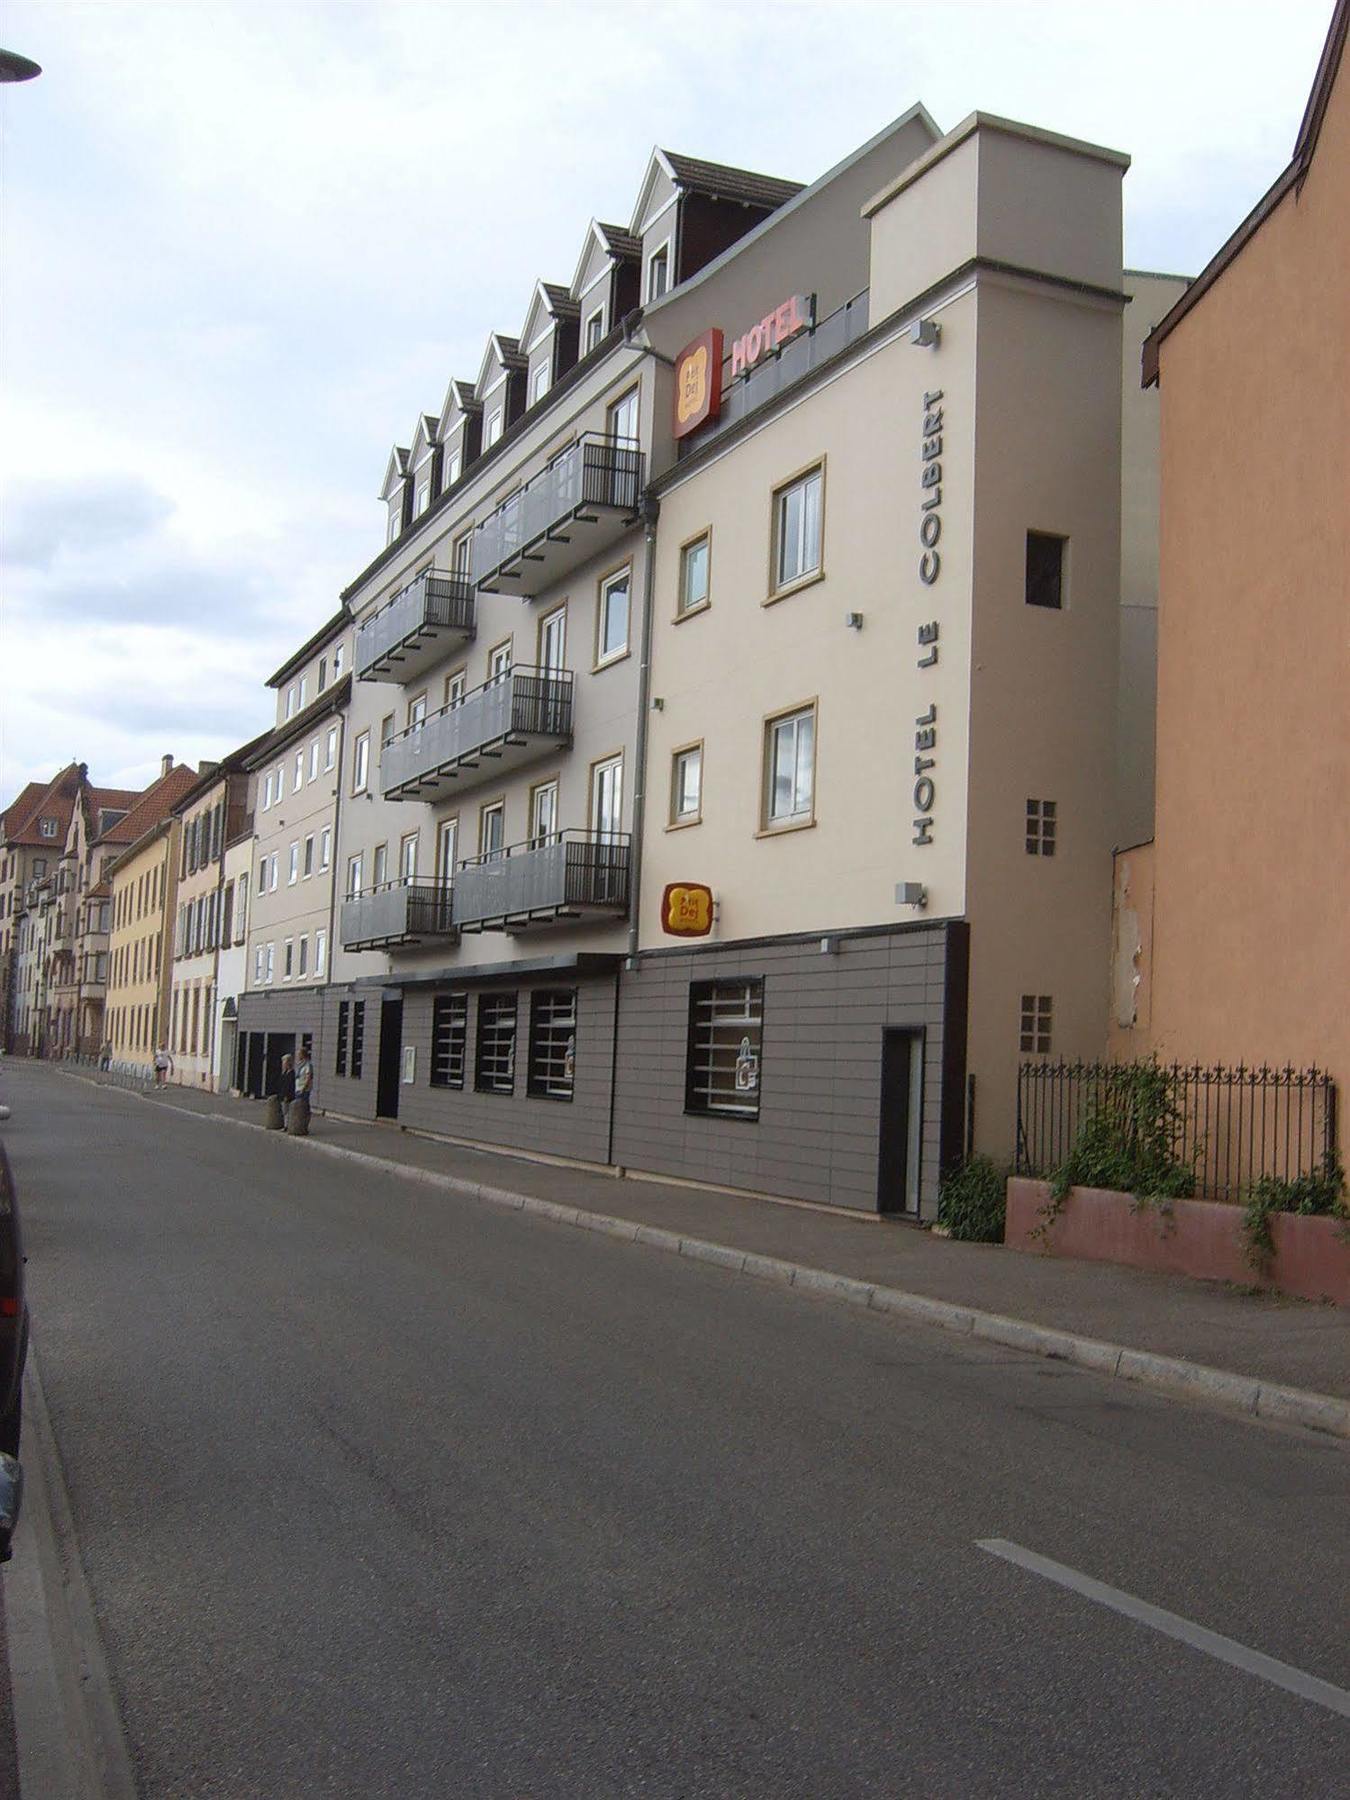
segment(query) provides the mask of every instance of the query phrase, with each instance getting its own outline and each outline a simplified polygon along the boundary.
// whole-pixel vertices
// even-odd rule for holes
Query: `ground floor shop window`
[[[691,983],[686,1075],[686,1111],[715,1114],[754,1120],[759,1117],[763,1003],[763,982],[760,977],[736,981],[700,982]]]
[[[574,990],[537,990],[531,998],[529,1062],[527,1092],[533,1096],[569,1101],[573,1098],[576,1031],[577,996]]]
[[[467,1044],[467,995],[463,994],[437,995],[433,1000],[430,1086],[459,1089],[464,1087]]]
[[[475,1070],[475,1087],[478,1092],[514,1093],[514,1062],[517,1016],[517,995],[513,993],[484,995],[479,998]]]

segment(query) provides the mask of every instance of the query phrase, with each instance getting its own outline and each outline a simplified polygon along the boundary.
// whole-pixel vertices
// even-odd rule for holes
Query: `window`
[[[366,791],[368,784],[368,767],[370,740],[370,735],[368,730],[358,735],[354,744],[353,769],[353,793],[358,794]]]
[[[529,1054],[526,1092],[531,1096],[570,1101],[573,1097],[576,1032],[576,990],[537,990],[531,997]]]
[[[269,859],[269,891],[275,892],[279,882],[279,857],[277,852],[273,852]]]
[[[266,947],[265,972],[265,982],[269,984],[273,982],[275,970],[275,944],[269,942]]]
[[[387,860],[388,852],[386,844],[380,844],[374,849],[372,861],[372,887],[376,889],[382,888],[387,880]]]
[[[265,978],[265,949],[261,944],[255,948],[254,971],[254,979],[255,985],[261,985]]]
[[[287,690],[285,700],[285,718],[290,719],[295,713],[297,709],[297,687],[293,682]]]
[[[345,646],[340,643],[334,647],[333,656],[333,675],[335,682],[342,673],[345,657]]]
[[[446,677],[444,688],[444,705],[449,708],[456,708],[462,703],[466,690],[466,672],[461,669]]]
[[[484,994],[479,997],[475,1073],[475,1090],[481,1092],[510,1093],[514,1092],[514,1058],[517,1012],[517,994],[511,992],[502,994]]]
[[[1067,538],[1028,530],[1026,541],[1026,559],[1025,596],[1026,604],[1053,609],[1063,609],[1063,563]]]
[[[448,490],[459,478],[462,466],[461,452],[457,450],[447,457],[443,474],[442,491]]]
[[[701,779],[702,743],[675,752],[672,761],[670,823],[674,825],[696,823],[701,817]]]
[[[557,834],[558,814],[558,784],[556,779],[532,788],[530,808],[530,840],[532,847],[539,847],[554,842]]]
[[[316,978],[322,978],[325,972],[327,929],[320,929],[315,932],[314,939],[314,953],[313,972]]]
[[[268,891],[268,879],[269,859],[265,855],[259,861],[258,889],[260,893]]]
[[[502,855],[504,843],[504,801],[496,801],[480,808],[479,829],[479,855],[485,858],[494,859]]]
[[[390,507],[387,529],[387,544],[392,544],[399,534],[401,523],[401,503],[398,499],[390,503]]]
[[[681,616],[707,605],[709,597],[710,536],[707,532],[683,546],[681,551],[677,616]]]
[[[778,490],[774,498],[774,590],[781,589],[819,572],[821,565],[821,519],[823,488],[823,469],[818,467]]]
[[[512,641],[508,639],[490,650],[488,661],[488,686],[496,685],[504,681],[509,677],[512,666]]]
[[[349,898],[356,897],[361,891],[363,872],[363,857],[358,853],[349,859],[347,894]]]
[[[300,846],[297,840],[289,845],[288,885],[295,885],[299,879],[300,859]]]
[[[408,728],[413,731],[420,731],[425,723],[427,708],[427,696],[424,692],[409,703],[408,710]]]
[[[450,994],[434,996],[432,1011],[431,1054],[429,1081],[431,1086],[455,1089],[464,1088],[467,1041],[467,994]]]
[[[465,577],[470,573],[472,541],[473,533],[469,531],[460,536],[454,543],[452,562],[452,572]]]
[[[1050,1054],[1052,1046],[1052,997],[1047,995],[1034,995],[1022,994],[1020,1005],[1019,1048],[1021,1052],[1043,1056]]]
[[[604,333],[604,311],[603,307],[591,314],[586,321],[583,341],[584,345],[583,354],[596,349],[602,340]]]
[[[350,1031],[350,1002],[339,1002],[336,1035],[335,1060],[335,1073],[340,1076],[347,1075]]]
[[[489,448],[499,440],[502,434],[503,424],[503,409],[497,408],[488,417],[484,432],[483,444],[485,449]]]
[[[320,758],[320,744],[317,738],[310,744],[309,755],[309,769],[308,778],[311,782],[317,778],[319,772]]]
[[[310,878],[314,873],[314,863],[315,837],[311,834],[306,836],[303,842],[303,856],[302,867],[304,878]]]
[[[429,475],[417,486],[415,510],[417,516],[424,514],[428,509],[431,497],[430,486],[430,480]]]
[[[45,838],[53,839],[57,836],[58,828],[58,820],[53,817],[44,816],[40,818],[39,825],[40,835]]]
[[[602,842],[613,842],[620,832],[622,818],[623,764],[621,755],[596,764],[592,770],[591,829]]]
[[[307,973],[309,940],[307,935],[301,935],[298,941],[298,950],[297,973],[299,977],[304,977]]]
[[[327,659],[321,657],[318,664],[317,685],[317,692],[322,693],[327,686],[328,672]]]
[[[532,405],[537,403],[549,392],[550,382],[550,369],[549,362],[545,360],[535,367],[531,378],[530,399]]]
[[[320,844],[319,867],[321,871],[329,869],[331,857],[331,827],[323,827],[320,836]]]
[[[276,803],[280,804],[284,796],[285,790],[285,769],[283,764],[278,764],[274,773]]]
[[[648,261],[647,298],[648,303],[656,300],[666,293],[669,283],[669,246],[668,243],[652,254]]]
[[[452,881],[457,855],[458,817],[439,822],[437,829],[436,875],[438,881],[444,885]]]
[[[1056,847],[1057,803],[1051,800],[1039,800],[1028,798],[1026,802],[1026,833],[1025,846],[1027,855],[1054,856]]]
[[[600,666],[625,654],[628,645],[630,571],[625,569],[604,579],[600,584],[597,618],[597,640],[596,665]]]
[[[541,619],[539,626],[537,659],[539,668],[549,675],[560,675],[565,669],[566,635],[566,606],[557,609]]]
[[[338,728],[335,724],[329,728],[325,741],[324,766],[325,771],[330,771],[335,767],[337,754]]]
[[[607,408],[607,435],[614,439],[636,443],[638,438],[639,390],[636,386]]]
[[[813,817],[815,728],[816,710],[814,705],[771,720],[766,724],[764,809],[763,824],[765,829],[810,822]]]
[[[381,722],[380,733],[380,743],[382,750],[391,741],[394,735],[396,722],[394,713],[386,714]]]
[[[273,772],[269,770],[265,776],[262,806],[263,811],[269,810],[273,804],[274,784]]]
[[[350,1071],[352,1078],[359,1079],[362,1073],[363,1065],[365,1001],[352,1002],[352,1021],[350,1059]]]
[[[294,940],[288,938],[284,940],[283,971],[283,980],[289,981],[292,977],[294,970]]]
[[[410,883],[415,880],[417,869],[419,832],[414,832],[402,837],[400,845],[400,873],[404,883]]]
[[[307,699],[308,677],[303,675],[299,680],[298,697],[298,709],[303,711],[307,704]]]
[[[763,978],[750,978],[742,981],[691,982],[686,1071],[686,1112],[723,1115],[756,1120],[760,1109],[760,1067],[762,1051]]]

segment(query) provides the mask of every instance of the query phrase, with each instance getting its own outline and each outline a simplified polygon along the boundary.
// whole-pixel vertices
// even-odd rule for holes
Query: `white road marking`
[[[1350,1719],[1350,1691],[1314,1676],[1048,1558],[1004,1539],[976,1540],[978,1548],[1039,1575],[1161,1633],[1342,1716]]]

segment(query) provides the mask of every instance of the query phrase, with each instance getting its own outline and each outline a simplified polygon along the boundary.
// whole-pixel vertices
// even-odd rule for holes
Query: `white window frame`
[[[320,833],[319,854],[319,869],[323,871],[329,869],[331,858],[331,850],[332,832],[331,827],[325,826]]]
[[[289,846],[288,869],[288,880],[287,885],[295,885],[299,879],[299,858],[300,846],[298,841],[292,841]]]
[[[357,795],[368,791],[370,736],[370,732],[367,730],[358,734],[354,741],[353,750],[353,777],[352,794]]]
[[[317,980],[325,974],[327,939],[327,933],[326,928],[320,928],[314,933],[315,946],[314,951],[313,974]]]
[[[364,869],[363,856],[360,852],[349,857],[347,877],[347,898],[353,898],[360,894],[362,888]]]
[[[765,720],[762,781],[763,787],[761,827],[766,834],[815,823],[815,778],[818,737],[818,703],[813,700],[770,716]],[[778,767],[780,734],[791,744],[793,808],[782,812],[776,810],[776,772]],[[810,748],[805,805],[801,805],[801,728],[809,722]]]
[[[772,593],[778,594],[820,577],[823,572],[823,531],[824,465],[821,461],[785,482],[773,494]],[[801,494],[803,502],[796,530],[789,527],[789,510],[792,497]],[[811,554],[810,504],[813,500],[815,514],[814,561],[807,561]],[[787,560],[790,548],[792,561]]]
[[[283,943],[283,958],[282,979],[285,983],[293,978],[294,955],[294,939],[287,937]]]
[[[323,765],[325,772],[333,770],[336,763],[337,755],[338,733],[339,729],[336,724],[329,728],[326,738]]]
[[[320,741],[316,738],[311,744],[309,750],[309,765],[308,780],[312,782],[317,779],[319,771]]]
[[[551,365],[547,357],[535,366],[531,376],[530,397],[531,405],[538,404],[547,394],[551,386]]]
[[[483,446],[485,450],[492,447],[501,439],[503,432],[504,408],[498,407],[490,413],[485,423],[483,437]]]
[[[583,329],[582,344],[582,356],[588,354],[597,347],[604,337],[604,309],[603,305],[588,316]]]
[[[664,243],[652,251],[647,261],[646,303],[649,304],[659,299],[670,290],[670,259],[672,244],[669,238]],[[658,264],[662,269],[664,278],[658,292],[655,287],[655,275]]]
[[[703,740],[677,748],[672,754],[670,808],[670,823],[672,827],[701,823]],[[682,809],[681,802],[687,792],[682,772],[692,763],[696,768],[695,799],[692,807]]]
[[[315,837],[312,833],[305,836],[303,843],[302,876],[306,879],[312,878],[314,873],[315,843]]]
[[[402,836],[400,840],[399,861],[399,879],[408,885],[416,882],[420,829]]]
[[[594,668],[600,669],[628,655],[631,623],[632,574],[630,564],[601,577],[598,587]],[[622,583],[625,595],[622,641],[613,647],[605,647],[606,627],[609,616],[609,595]]]
[[[680,551],[679,574],[679,585],[677,599],[677,618],[681,618],[707,607],[710,603],[711,529],[706,529],[682,544]],[[692,600],[689,595],[689,572],[692,557],[701,547],[704,551],[703,568],[703,593]]]
[[[292,789],[293,793],[299,793],[304,783],[304,771],[305,757],[303,747],[296,752]]]

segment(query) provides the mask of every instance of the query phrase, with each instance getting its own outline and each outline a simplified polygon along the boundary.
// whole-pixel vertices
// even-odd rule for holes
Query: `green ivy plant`
[[[944,1176],[939,1187],[938,1221],[951,1239],[968,1242],[999,1243],[1003,1242],[1006,1217],[1006,1191],[1010,1169],[983,1154],[967,1159]]]
[[[1327,1156],[1320,1172],[1288,1179],[1266,1176],[1249,1183],[1241,1198],[1243,1235],[1247,1262],[1260,1274],[1268,1274],[1274,1257],[1273,1217],[1281,1212],[1306,1216],[1330,1216],[1339,1220],[1342,1240],[1350,1241],[1350,1211],[1346,1204],[1344,1171],[1334,1153]]]
[[[1171,1073],[1154,1059],[1113,1067],[1087,1107],[1068,1156],[1051,1174],[1049,1198],[1039,1210],[1039,1222],[1031,1234],[1045,1242],[1074,1186],[1111,1189],[1132,1194],[1134,1211],[1155,1207],[1167,1227],[1171,1221],[1173,1200],[1194,1195],[1198,1144],[1185,1153],[1186,1117]]]

